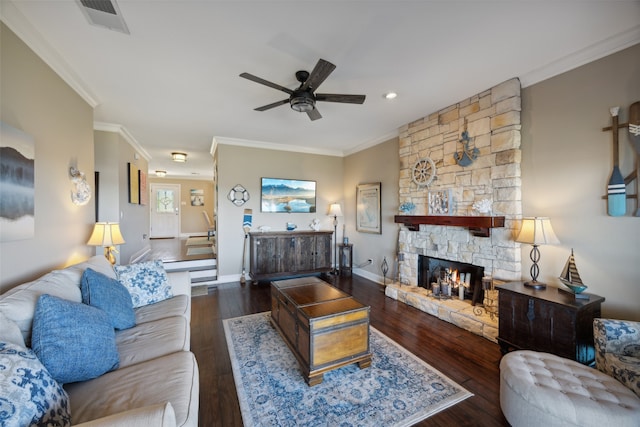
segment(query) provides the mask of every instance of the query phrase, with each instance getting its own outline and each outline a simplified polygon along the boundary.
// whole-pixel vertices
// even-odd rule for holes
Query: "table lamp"
[[[333,216],[334,234],[334,264],[333,273],[338,275],[338,270],[336,265],[338,261],[337,254],[337,228],[338,222],[337,217],[342,215],[341,207],[339,203],[334,203],[330,205],[329,212],[329,216]]]
[[[549,217],[528,217],[522,219],[522,227],[516,239],[516,242],[531,244],[533,248],[530,254],[530,258],[533,263],[530,270],[532,280],[524,283],[525,286],[537,289],[545,289],[547,284],[536,281],[539,274],[539,268],[537,264],[540,259],[539,245],[550,244],[558,244],[560,243],[551,226]]]
[[[116,263],[114,252],[117,253],[115,246],[126,243],[122,235],[119,227],[119,223],[97,222],[94,227],[92,234],[87,244],[93,246],[103,246],[105,258],[107,258],[112,265]]]

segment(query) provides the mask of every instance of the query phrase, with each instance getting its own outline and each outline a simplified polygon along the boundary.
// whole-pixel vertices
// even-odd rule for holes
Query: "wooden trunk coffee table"
[[[305,380],[311,386],[321,383],[325,372],[356,362],[361,369],[370,366],[371,360],[369,341],[369,307],[360,303],[344,292],[314,276],[271,282],[272,309],[271,314],[271,323],[279,332],[297,359],[302,369]]]

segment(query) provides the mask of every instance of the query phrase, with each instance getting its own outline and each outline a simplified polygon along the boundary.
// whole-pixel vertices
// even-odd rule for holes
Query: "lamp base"
[[[531,280],[533,281],[528,281],[524,283],[524,286],[537,290],[547,289],[545,288],[547,287],[546,283],[539,282],[535,280]]]

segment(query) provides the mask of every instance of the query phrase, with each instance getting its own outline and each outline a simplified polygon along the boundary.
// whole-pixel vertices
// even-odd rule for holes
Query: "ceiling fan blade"
[[[315,94],[316,101],[333,102],[344,103],[363,104],[365,100],[366,96],[364,95],[359,95],[337,94]]]
[[[315,108],[307,112],[307,114],[309,118],[313,121],[322,118],[322,117],[318,110],[314,107]]]
[[[286,99],[279,101],[260,107],[253,109],[256,111],[265,111],[279,106],[285,104],[289,102],[289,99]]]
[[[319,87],[322,82],[331,74],[336,67],[335,65],[329,62],[319,58],[318,62],[312,71],[308,78],[304,83],[301,88],[303,90],[310,88],[312,92]]]
[[[248,73],[243,73],[239,75],[239,76],[255,82],[261,84],[262,84],[275,89],[280,90],[286,93],[291,94],[294,92],[292,90],[285,87],[268,81],[261,78]]]

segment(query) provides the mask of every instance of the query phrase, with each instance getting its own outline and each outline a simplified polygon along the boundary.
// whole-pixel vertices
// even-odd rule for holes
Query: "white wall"
[[[356,266],[372,258],[372,264],[361,268],[356,273],[372,280],[382,283],[384,279],[381,265],[385,257],[389,268],[387,275],[387,282],[394,277],[398,268],[395,262],[399,225],[394,222],[394,216],[398,214],[398,193],[400,167],[398,138],[394,138],[381,144],[351,155],[345,158],[344,185],[344,197],[346,202],[343,209],[347,226],[346,233],[353,245],[353,261]],[[381,182],[381,215],[382,234],[371,234],[356,231],[356,190],[358,184],[374,183]],[[340,240],[343,234],[339,232]]]
[[[93,253],[93,249],[86,245],[94,222],[94,208],[93,201],[84,206],[76,206],[71,202],[70,193],[72,185],[69,179],[69,167],[74,166],[86,174],[87,179],[93,190],[94,162],[93,139],[93,109],[79,96],[9,29],[2,23],[0,27],[2,46],[0,53],[0,74],[2,99],[0,113],[0,120],[32,136],[35,141],[35,237],[27,240],[0,243],[0,292],[8,289],[24,281],[33,279],[54,268],[65,266],[85,259]]]
[[[589,287],[588,291],[607,298],[602,307],[603,316],[640,320],[640,218],[630,216],[636,207],[636,200],[629,201],[627,217],[607,217],[605,195],[613,164],[612,133],[600,130],[611,124],[610,107],[621,106],[620,123],[628,121],[628,105],[640,100],[640,43],[630,48],[524,89],[522,95],[522,188],[524,216],[549,216],[561,245],[541,247],[540,278],[548,283],[559,287],[563,286],[557,279],[573,247],[580,276]],[[636,160],[626,130],[620,131],[621,170],[625,177],[632,171]],[[531,263],[529,258],[530,246],[522,245],[523,274],[528,274]],[[635,191],[635,182],[626,189]]]

